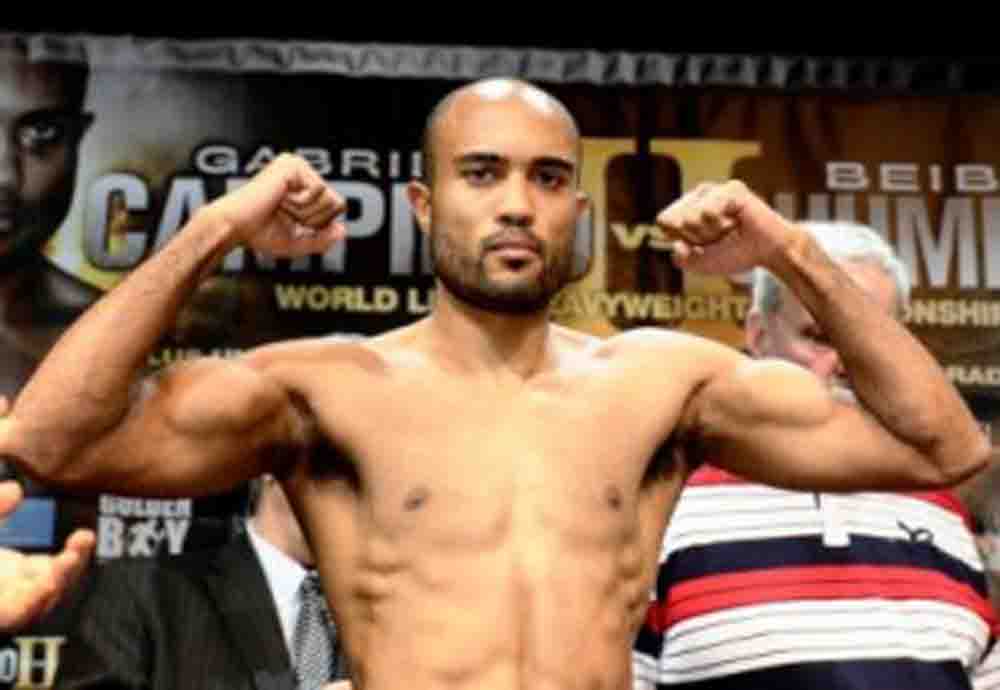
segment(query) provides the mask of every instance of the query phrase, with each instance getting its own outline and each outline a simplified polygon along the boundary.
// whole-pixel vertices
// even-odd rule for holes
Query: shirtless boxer
[[[179,364],[156,378],[137,383],[145,358],[200,282],[236,244],[291,257],[323,250],[344,234],[337,217],[345,205],[302,159],[282,155],[246,185],[199,210],[177,237],[77,321],[28,383],[0,435],[0,449],[36,477],[75,489],[186,496],[221,491],[264,471],[280,476],[311,541],[359,689],[626,690],[630,684],[630,646],[644,613],[666,521],[686,477],[705,451],[728,470],[784,486],[821,489],[899,488],[950,485],[982,468],[990,451],[987,441],[932,357],[898,324],[875,307],[796,225],[788,223],[737,182],[699,188],[666,209],[657,220],[675,238],[681,263],[699,271],[735,272],[763,264],[795,291],[839,350],[863,409],[838,402],[815,376],[787,362],[754,361],[718,343],[666,330],[635,330],[601,341],[550,324],[547,303],[569,274],[575,224],[587,201],[577,186],[580,136],[572,119],[554,99],[531,85],[497,79],[467,86],[450,96],[429,121],[432,176],[409,187],[419,227],[431,237],[438,286],[432,314],[419,322],[363,342],[311,339],[265,346],[236,360],[203,359]]]

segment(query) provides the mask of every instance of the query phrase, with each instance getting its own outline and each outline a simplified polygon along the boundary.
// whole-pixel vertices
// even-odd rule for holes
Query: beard
[[[435,227],[431,233],[431,258],[435,276],[449,292],[462,302],[484,311],[503,314],[522,315],[537,313],[547,308],[555,294],[570,281],[572,266],[572,247],[568,245],[550,253],[548,244],[526,229],[504,229],[491,234],[480,242],[478,255],[474,257],[463,253],[447,233]],[[509,282],[494,281],[489,276],[485,265],[488,252],[502,238],[513,234],[529,237],[537,246],[542,265],[537,277]]]

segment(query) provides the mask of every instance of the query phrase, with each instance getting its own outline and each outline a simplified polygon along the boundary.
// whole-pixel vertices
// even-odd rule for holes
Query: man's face
[[[435,171],[431,189],[410,193],[422,227],[430,233],[435,273],[445,288],[459,299],[478,308],[499,313],[533,313],[545,308],[555,293],[570,280],[575,224],[587,201],[577,187],[578,161],[578,134],[565,114],[539,92],[503,92],[503,86],[494,85],[497,91],[471,91],[460,96],[440,121],[435,134]]]
[[[7,51],[0,51],[0,267],[12,266],[37,250],[62,222],[72,197],[79,139],[90,123],[89,116],[81,112],[78,104],[69,103],[63,78],[57,65],[30,64],[23,57]]]
[[[779,309],[769,316],[756,317],[748,321],[748,339],[750,348],[756,356],[780,358],[794,362],[810,370],[828,384],[836,383],[846,375],[841,360],[812,316],[787,289],[783,289]],[[896,307],[896,292],[893,280],[879,267],[871,263],[849,262],[842,265],[845,271],[874,301],[887,314],[893,314]]]

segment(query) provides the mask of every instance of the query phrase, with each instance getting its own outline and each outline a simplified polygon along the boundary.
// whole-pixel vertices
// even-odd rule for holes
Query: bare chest
[[[634,527],[644,474],[665,437],[663,418],[638,400],[621,400],[607,386],[562,386],[545,389],[501,390],[485,385],[434,385],[406,381],[390,386],[388,395],[357,395],[349,408],[329,408],[328,429],[339,453],[354,473],[358,492],[365,497],[378,528],[393,534],[418,532],[446,544],[485,547],[520,531],[536,536],[547,534],[585,542],[620,541]]]

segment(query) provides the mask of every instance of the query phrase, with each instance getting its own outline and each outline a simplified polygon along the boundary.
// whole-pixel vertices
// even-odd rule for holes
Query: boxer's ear
[[[431,192],[429,187],[424,183],[417,180],[413,180],[407,186],[407,196],[421,230],[425,233],[429,233],[431,226]]]

